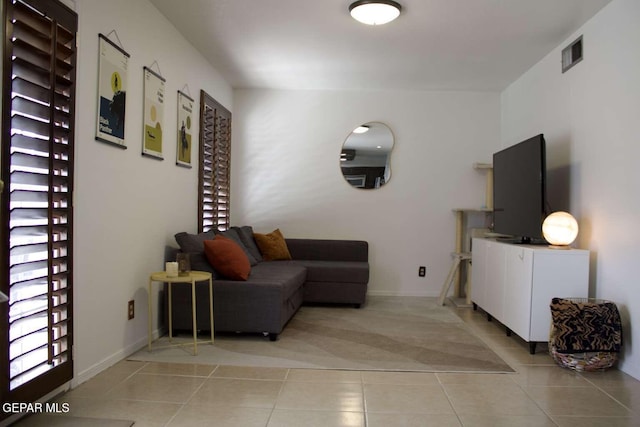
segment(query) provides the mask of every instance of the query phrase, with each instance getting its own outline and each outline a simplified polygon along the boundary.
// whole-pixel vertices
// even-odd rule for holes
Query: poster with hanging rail
[[[143,139],[142,154],[144,155],[163,160],[164,103],[165,89],[165,80],[160,74],[155,72],[149,67],[144,66],[143,69],[144,73],[143,88],[144,95],[143,104]]]
[[[107,35],[99,34],[98,82],[96,132],[95,139],[99,141],[109,143],[124,149],[127,149],[125,138],[126,98],[128,79],[129,54],[120,46],[108,38],[110,34],[114,34],[119,43],[117,35],[114,30]]]
[[[193,111],[196,102],[187,94],[179,90],[177,94],[178,103],[177,108],[177,135],[176,158],[176,164],[182,167],[191,168],[192,136],[194,134]]]

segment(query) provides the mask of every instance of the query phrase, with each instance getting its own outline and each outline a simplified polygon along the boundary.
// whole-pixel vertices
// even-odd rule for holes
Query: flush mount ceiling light
[[[363,125],[361,126],[359,126],[352,131],[353,133],[360,134],[365,133],[369,130],[369,126]]]
[[[362,23],[369,25],[382,25],[392,21],[400,15],[401,5],[395,1],[389,0],[360,0],[351,4],[349,8],[350,13],[353,18]]]

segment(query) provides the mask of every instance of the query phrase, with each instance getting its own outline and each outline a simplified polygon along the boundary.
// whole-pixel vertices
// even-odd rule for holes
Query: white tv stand
[[[508,337],[513,332],[529,343],[530,354],[535,354],[536,342],[548,342],[551,323],[550,302],[553,297],[578,298],[588,298],[589,251],[574,249],[553,249],[547,246],[515,244],[505,243],[485,238],[474,238],[472,249],[472,267],[473,285],[471,291],[471,297],[475,310],[479,305],[486,313],[490,321],[493,317],[505,325]]]

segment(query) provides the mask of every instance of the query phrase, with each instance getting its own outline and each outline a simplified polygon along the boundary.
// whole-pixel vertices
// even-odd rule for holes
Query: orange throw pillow
[[[217,234],[214,240],[204,240],[204,252],[206,257],[213,268],[224,276],[232,280],[240,280],[245,281],[248,279],[251,269],[250,263],[247,256],[239,245],[232,240]]]
[[[254,238],[259,249],[265,261],[276,260],[290,260],[292,259],[284,238],[284,237],[278,228],[272,232],[267,234],[254,233]]]

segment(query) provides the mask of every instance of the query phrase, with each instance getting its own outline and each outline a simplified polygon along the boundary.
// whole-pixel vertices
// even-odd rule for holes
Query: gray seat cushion
[[[301,260],[288,261],[288,263],[304,266],[307,270],[307,282],[321,282],[344,283],[368,283],[369,277],[369,266],[367,262],[333,261]]]
[[[273,261],[269,262],[262,262],[253,267],[250,274],[249,281],[256,284],[265,283],[275,283],[280,284],[283,288],[282,295],[283,299],[287,299],[299,289],[305,281],[307,276],[307,270],[302,266],[293,264],[286,262]]]

